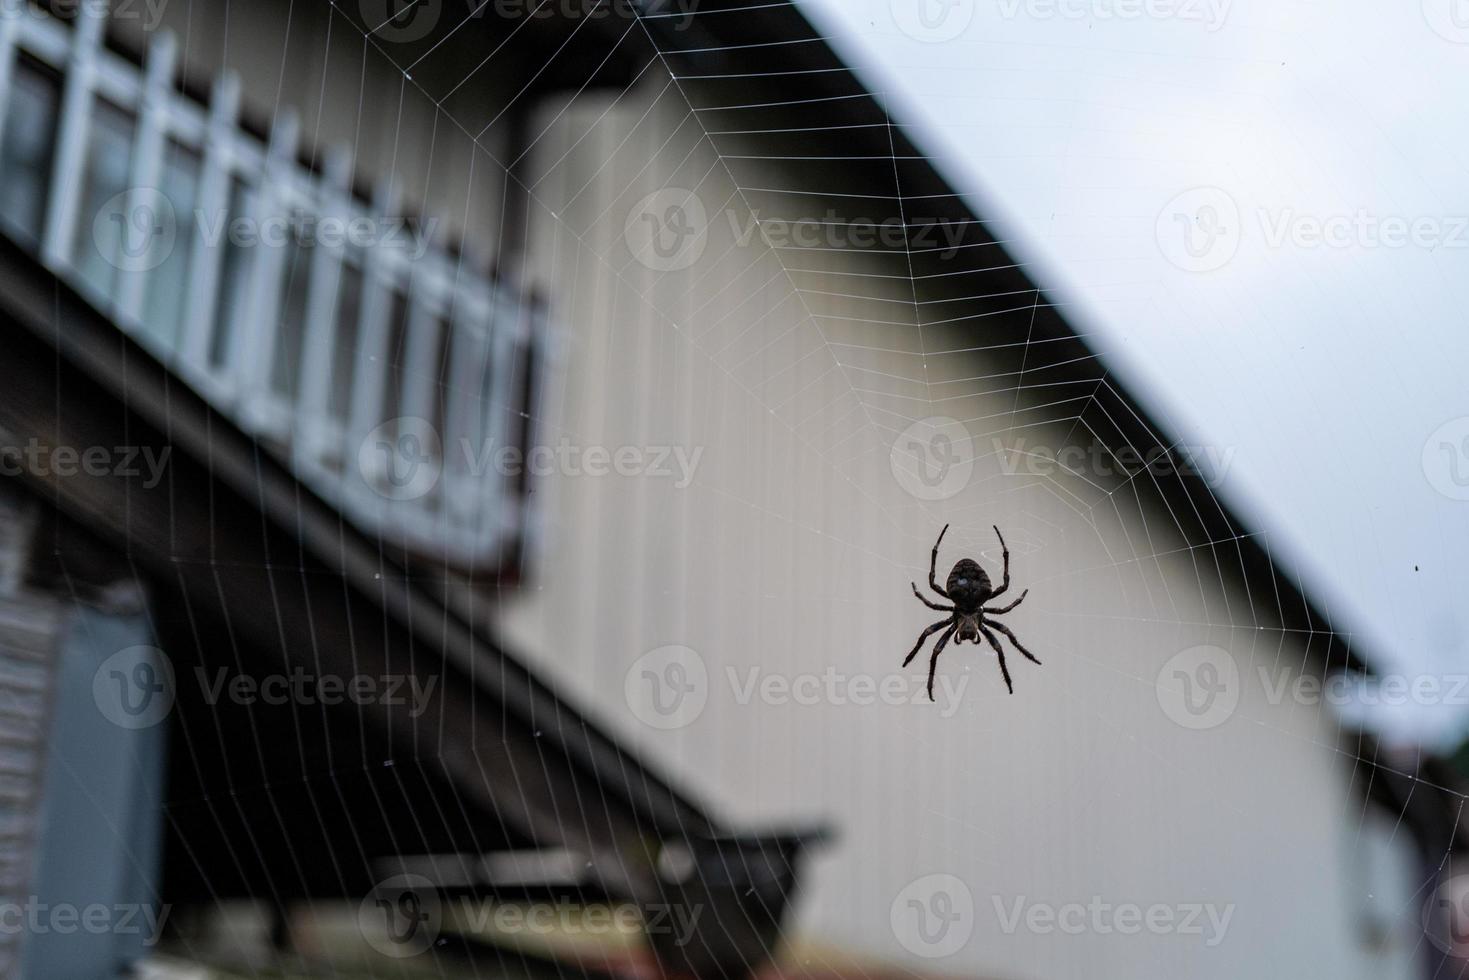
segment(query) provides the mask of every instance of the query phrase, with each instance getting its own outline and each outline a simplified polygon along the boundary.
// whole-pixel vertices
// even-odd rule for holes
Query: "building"
[[[1017,263],[793,6],[765,4],[289,4],[206,3],[10,10],[0,23],[7,399],[0,414],[15,464],[12,594],[17,688],[35,694],[7,866],[12,895],[168,909],[166,959],[312,971],[343,956],[387,956],[434,973],[525,961],[564,970],[564,935],[463,918],[471,906],[632,907],[666,971],[720,976],[758,966],[782,935],[787,969],[871,971],[877,962],[1000,976],[1316,974],[1414,976],[1421,946],[1375,896],[1412,897],[1414,855],[1394,825],[1363,816],[1374,765],[1319,706],[1271,692],[1362,665],[1260,540],[1243,529]],[[946,522],[943,562],[969,554],[999,571],[998,526],[1028,601],[1009,620],[1044,667],[1014,657],[1011,697],[987,656],[950,646],[930,704],[921,662],[898,666],[930,615],[908,593]],[[100,975],[155,948],[107,928],[88,947],[41,929],[14,936],[28,975]],[[1172,928],[1046,926],[1045,912],[1101,905],[1163,910]],[[607,951],[628,937],[605,927],[593,947],[597,970],[646,969]],[[100,797],[90,769],[129,775]],[[691,932],[652,927],[684,909]],[[1424,861],[1451,846],[1425,835]]]

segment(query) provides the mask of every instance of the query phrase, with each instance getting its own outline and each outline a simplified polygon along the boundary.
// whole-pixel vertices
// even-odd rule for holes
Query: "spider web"
[[[272,115],[296,107],[308,132],[332,130],[342,86],[356,94],[355,142],[407,199],[440,212],[488,252],[524,253],[524,280],[546,291],[567,350],[531,415],[547,442],[701,452],[687,487],[668,476],[550,473],[535,485],[548,534],[526,560],[524,585],[481,587],[472,606],[571,701],[656,761],[740,827],[829,816],[842,840],[816,857],[798,907],[794,963],[877,974],[885,960],[955,971],[1018,975],[1240,975],[1261,962],[1348,968],[1389,976],[1429,950],[1419,918],[1455,843],[1403,873],[1409,809],[1422,784],[1463,806],[1460,792],[1424,782],[1418,754],[1391,755],[1342,731],[1324,700],[1270,694],[1299,677],[1346,667],[1354,636],[1301,614],[1302,575],[1263,533],[1237,526],[1197,448],[1179,445],[1174,419],[1148,417],[1107,366],[1121,356],[1030,274],[1022,243],[1002,239],[940,181],[888,92],[867,93],[845,67],[797,56],[834,40],[809,30],[743,43],[724,20],[793,11],[786,2],[626,8],[611,30],[585,15],[524,71],[529,15],[466,63],[462,44],[496,7],[439,5],[430,40],[395,41],[420,0],[379,23],[342,4],[290,0],[281,23],[240,29],[237,4],[221,37],[194,34],[187,10],[177,21],[182,61],[245,60],[262,34],[280,46]],[[937,573],[973,556],[999,581],[998,527],[1011,547],[1012,595],[1030,594],[1006,620],[1045,666],[1010,655],[1015,695],[1006,694],[989,648],[949,645],[938,665],[940,702],[923,700],[925,651],[904,671],[899,660],[931,616],[908,591],[927,580],[929,548],[948,524]],[[1002,907],[1086,902],[1146,906],[1211,902],[1235,916],[1216,949],[1195,935],[1005,929]],[[943,955],[897,923],[908,902],[968,902],[955,921],[968,940]],[[666,725],[638,692],[649,664],[655,690],[673,665],[700,672],[693,710]],[[520,146],[503,138],[543,71],[561,76],[560,94],[526,112]],[[475,196],[486,173],[526,200],[524,225]],[[1293,907],[1319,910],[1310,927],[1283,938],[1274,917]],[[460,581],[446,553],[441,569],[414,566],[417,580],[448,589]],[[1357,919],[1372,913],[1392,939],[1362,950]],[[1407,787],[1397,806],[1363,802],[1382,779]],[[403,967],[454,977],[456,965],[428,953]],[[443,731],[420,755],[444,755],[457,733]],[[1199,711],[1193,686],[1218,681],[1227,678]],[[607,87],[603,68],[627,60],[626,79]],[[260,845],[246,839],[230,859],[248,865]],[[566,16],[551,0],[533,0],[522,9]],[[566,820],[595,820],[596,800]],[[875,66],[853,64],[861,79],[882,78]],[[456,214],[440,181],[465,197]]]

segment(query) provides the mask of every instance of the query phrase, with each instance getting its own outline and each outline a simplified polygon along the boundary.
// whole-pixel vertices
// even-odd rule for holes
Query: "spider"
[[[906,668],[932,633],[947,628],[934,647],[929,669],[928,694],[932,702],[934,676],[939,655],[957,631],[956,645],[968,639],[977,645],[982,635],[996,652],[1003,677],[1011,695],[1014,691],[1002,646],[991,630],[998,630],[1006,636],[1021,654],[1039,666],[1040,661],[1026,649],[1008,627],[990,617],[1010,612],[1022,602],[1028,593],[1028,588],[1015,600],[1002,608],[986,608],[985,603],[1003,594],[1010,587],[1009,553],[998,527],[994,527],[1002,547],[1004,571],[1002,583],[998,589],[993,588],[989,577],[982,567],[972,559],[964,558],[955,564],[947,579],[947,589],[940,588],[936,580],[936,564],[939,547],[950,525],[946,525],[935,544],[931,558],[929,583],[933,590],[954,604],[949,606],[937,604],[923,595],[915,583],[911,583],[915,595],[930,608],[952,614],[947,618],[925,629],[903,663]]]

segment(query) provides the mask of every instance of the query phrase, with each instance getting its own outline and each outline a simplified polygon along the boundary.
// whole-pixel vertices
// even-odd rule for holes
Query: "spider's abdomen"
[[[990,578],[981,566],[971,559],[962,559],[953,567],[946,584],[946,589],[957,610],[961,612],[968,612],[978,608],[993,592]]]

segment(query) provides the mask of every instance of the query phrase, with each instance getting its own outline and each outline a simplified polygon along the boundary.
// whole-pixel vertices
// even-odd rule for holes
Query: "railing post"
[[[211,372],[210,353],[214,331],[221,328],[214,320],[223,258],[228,246],[228,221],[240,216],[228,214],[232,176],[230,147],[235,133],[241,94],[240,79],[233,73],[225,73],[214,82],[195,216],[188,218],[197,222],[198,234],[193,236],[189,268],[189,284],[179,364],[187,379],[205,390],[220,396],[222,387]],[[209,241],[210,232],[218,232],[217,240]]]
[[[270,427],[276,419],[270,382],[273,353],[280,327],[279,320],[284,283],[283,271],[290,249],[285,242],[275,247],[265,241],[266,226],[276,221],[289,223],[286,211],[289,200],[283,189],[290,179],[290,171],[295,163],[299,126],[295,111],[286,109],[280,112],[275,121],[256,199],[254,247],[258,250],[252,265],[250,295],[246,298],[248,312],[232,342],[238,355],[234,360],[236,376],[240,380],[239,420],[246,430],[257,433]]]
[[[154,201],[167,200],[159,184],[162,169],[166,127],[177,46],[172,31],[163,31],[148,48],[146,73],[142,90],[132,153],[130,183],[124,220],[129,223]],[[146,235],[144,255],[138,256],[137,269],[126,263],[120,273],[115,302],[115,315],[120,325],[127,329],[139,329],[144,307],[145,291],[160,243],[157,234]],[[174,215],[175,221],[188,220],[188,216]],[[124,230],[124,243],[130,233]]]
[[[106,12],[98,13],[95,4],[83,4],[78,7],[62,98],[56,148],[50,185],[51,189],[42,241],[42,259],[54,272],[69,269],[71,265],[69,251],[81,198],[85,191],[83,184],[89,130],[90,106],[95,65],[106,22]]]

